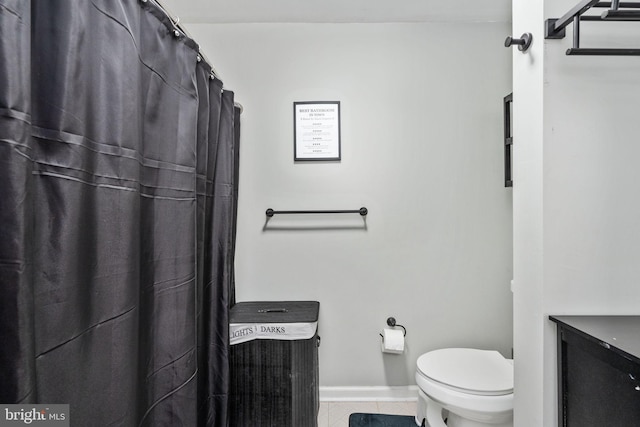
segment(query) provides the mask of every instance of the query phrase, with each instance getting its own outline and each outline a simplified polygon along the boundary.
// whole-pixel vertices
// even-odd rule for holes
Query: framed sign
[[[294,161],[341,161],[340,122],[340,101],[309,101],[307,102],[294,102]]]

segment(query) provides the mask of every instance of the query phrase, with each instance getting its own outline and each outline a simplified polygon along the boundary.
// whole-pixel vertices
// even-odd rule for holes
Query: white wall
[[[523,0],[513,2],[513,35],[517,37],[526,32],[532,32],[534,38],[530,49],[524,54],[513,46],[513,134],[514,140],[513,157],[513,260],[514,280],[513,289],[514,333],[514,422],[516,426],[547,426],[543,421],[543,366],[542,332],[543,238],[543,179],[543,109],[542,102],[544,42],[538,29],[542,26],[542,9],[537,2]]]
[[[557,426],[556,360],[555,327],[548,319],[549,314],[640,314],[640,308],[640,200],[637,196],[640,192],[640,120],[636,119],[640,104],[640,57],[568,57],[564,52],[572,43],[570,25],[565,40],[544,40],[542,22],[547,18],[559,18],[577,2],[549,0],[543,5],[514,0],[514,34],[531,30],[536,38],[531,56],[514,53],[515,152],[516,156],[514,194],[514,326],[516,365],[515,419],[517,426]],[[639,47],[640,26],[627,23],[594,23],[582,25],[582,47]]]
[[[502,97],[511,91],[510,52],[501,45],[510,28],[506,23],[485,24],[190,24],[186,25],[243,107],[240,188],[236,264],[238,300],[320,300],[320,360],[321,386],[399,386],[414,384],[415,360],[422,352],[445,346],[472,346],[497,349],[510,357],[512,344],[512,308],[509,284],[512,274],[511,190],[503,188]],[[339,100],[342,108],[342,161],[337,163],[293,163],[293,101]],[[408,328],[406,355],[381,355],[378,335],[389,315]],[[359,216],[309,217],[274,217],[265,228],[265,209],[357,209],[364,205],[370,210],[365,224]]]

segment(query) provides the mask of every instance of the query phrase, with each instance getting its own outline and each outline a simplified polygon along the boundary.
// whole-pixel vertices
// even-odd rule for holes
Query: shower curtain
[[[228,310],[234,302],[233,266],[238,176],[239,115],[233,97],[198,54],[198,44],[177,30],[153,0],[0,0],[0,403],[69,403],[71,426],[227,426],[228,389]]]

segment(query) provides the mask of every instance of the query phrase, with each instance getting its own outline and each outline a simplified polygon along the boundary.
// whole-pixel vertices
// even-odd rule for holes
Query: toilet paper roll
[[[385,328],[382,333],[382,340],[381,344],[382,348],[382,352],[387,353],[400,354],[404,352],[405,340],[404,334],[402,330]]]

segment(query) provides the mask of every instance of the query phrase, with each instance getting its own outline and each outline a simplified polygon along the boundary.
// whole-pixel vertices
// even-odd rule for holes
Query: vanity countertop
[[[588,338],[636,363],[640,363],[640,316],[552,316],[548,317],[556,323]]]

